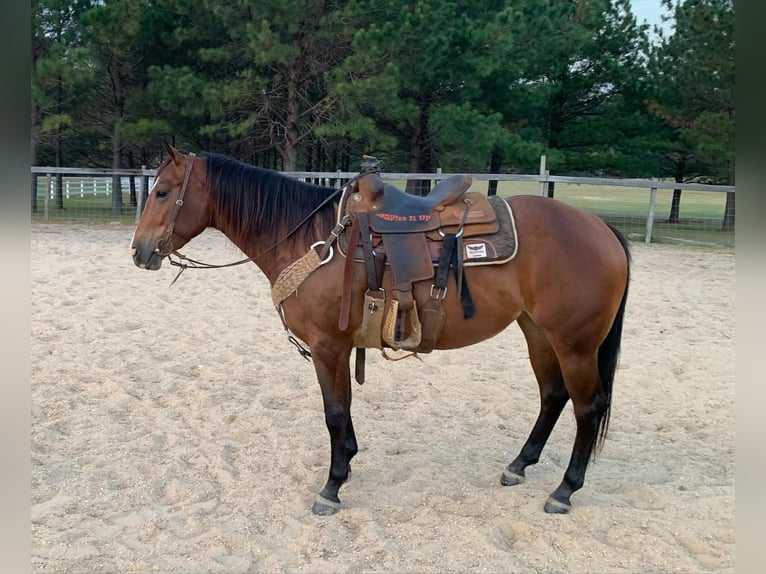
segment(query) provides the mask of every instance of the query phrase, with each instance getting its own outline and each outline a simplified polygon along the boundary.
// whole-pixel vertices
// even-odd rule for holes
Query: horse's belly
[[[444,300],[444,308],[446,315],[445,325],[435,348],[442,350],[459,348],[475,344],[490,338],[500,333],[520,315],[521,309],[519,298],[512,288],[515,283],[505,274],[501,273],[501,266],[493,266],[486,269],[490,273],[475,273],[478,269],[470,270],[474,272],[465,274],[474,311],[473,316],[466,319],[457,288],[452,277],[450,279],[447,294]],[[424,287],[418,286],[415,293],[418,305],[421,309],[427,302],[430,296],[430,286]]]

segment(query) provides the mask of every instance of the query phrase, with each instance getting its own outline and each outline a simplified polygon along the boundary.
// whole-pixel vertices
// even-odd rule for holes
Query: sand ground
[[[730,251],[634,243],[633,281],[626,315],[621,365],[616,379],[610,433],[601,455],[591,467],[570,516],[550,516],[541,511],[546,495],[561,481],[575,433],[571,407],[567,407],[538,464],[528,470],[525,484],[501,488],[498,476],[517,453],[537,416],[537,392],[523,339],[517,326],[475,347],[391,363],[368,351],[367,384],[354,387],[353,415],[360,446],[350,481],[340,490],[344,509],[333,517],[314,517],[309,509],[326,476],[330,448],[313,369],[287,341],[271,304],[266,280],[255,266],[188,272],[170,289],[174,268],[149,273],[133,266],[127,249],[133,227],[35,224],[32,229],[32,571],[41,572],[734,572],[734,255]],[[207,231],[185,249],[190,256],[221,263],[239,258],[239,251],[216,231]]]

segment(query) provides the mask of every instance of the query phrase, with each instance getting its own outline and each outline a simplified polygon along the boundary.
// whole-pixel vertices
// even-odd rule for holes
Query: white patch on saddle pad
[[[482,244],[465,244],[465,259],[472,259],[487,258],[487,250],[485,244],[481,243]]]

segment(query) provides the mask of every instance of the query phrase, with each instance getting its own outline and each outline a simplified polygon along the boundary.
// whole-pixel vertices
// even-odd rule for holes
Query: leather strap
[[[379,288],[378,273],[371,241],[371,233],[369,225],[369,216],[367,212],[359,212],[357,216],[360,228],[361,239],[366,267],[368,290],[376,290]]]
[[[348,327],[351,303],[351,286],[354,264],[354,252],[360,236],[360,224],[352,224],[348,242],[348,252],[345,259],[343,282],[343,287],[340,312],[338,326],[341,331],[345,331]]]
[[[457,238],[455,233],[450,233],[445,235],[442,244],[442,248],[433,284],[435,289],[446,289],[447,285],[449,270],[455,259],[455,253],[457,246]]]
[[[364,347],[356,347],[355,364],[355,379],[359,385],[364,384],[365,380],[365,360],[366,352]]]
[[[162,257],[166,256],[173,252],[172,243],[172,236],[179,212],[184,203],[184,197],[186,193],[196,154],[191,151],[187,157],[187,161],[182,186],[168,225],[163,235],[158,242],[156,250]],[[166,252],[164,248],[166,245],[170,247]]]

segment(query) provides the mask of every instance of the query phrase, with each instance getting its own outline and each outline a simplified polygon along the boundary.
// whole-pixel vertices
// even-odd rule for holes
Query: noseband
[[[191,151],[187,157],[187,161],[185,173],[179,197],[176,201],[173,213],[166,229],[162,236],[158,242],[155,251],[160,257],[166,257],[174,251],[172,245],[172,236],[178,215],[184,202],[184,198],[188,185],[196,154]]]

